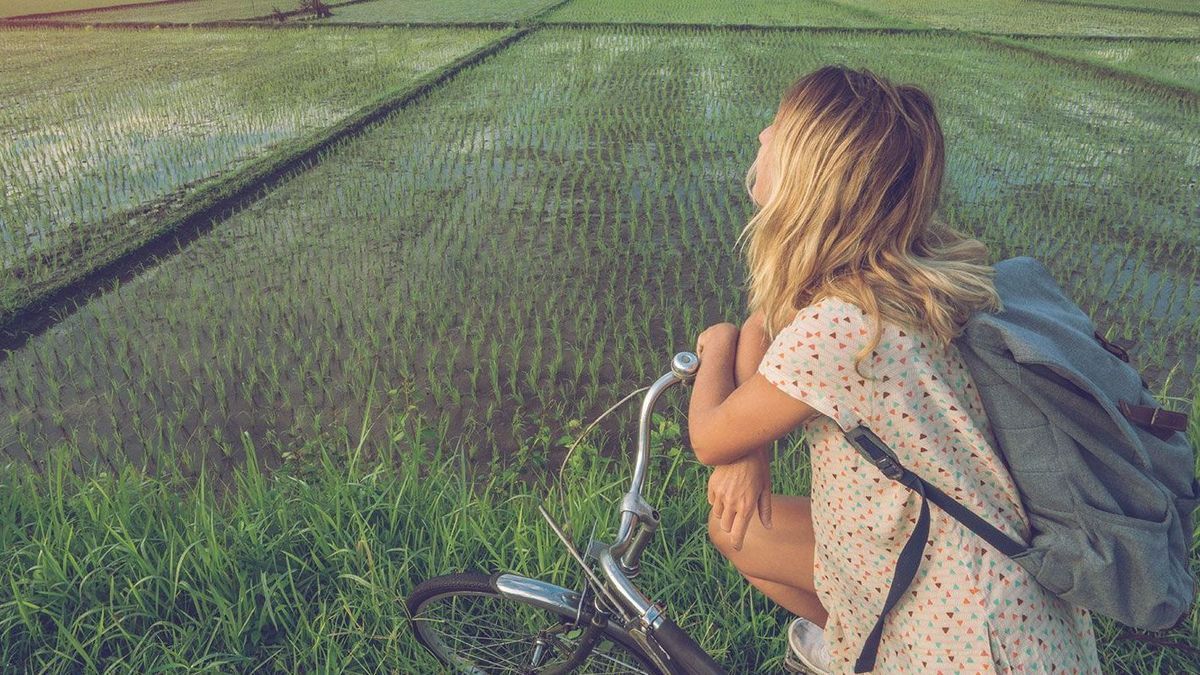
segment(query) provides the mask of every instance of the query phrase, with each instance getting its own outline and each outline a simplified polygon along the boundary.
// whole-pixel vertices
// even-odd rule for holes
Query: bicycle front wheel
[[[419,584],[409,596],[406,603],[414,631],[419,641],[445,664],[465,673],[533,675],[565,662],[575,650],[584,629],[573,624],[575,617],[561,614],[500,593],[494,589],[489,575],[478,573],[462,573],[431,578]],[[595,675],[656,674],[660,672],[626,631],[611,623],[604,627],[602,637],[586,660],[575,672]]]

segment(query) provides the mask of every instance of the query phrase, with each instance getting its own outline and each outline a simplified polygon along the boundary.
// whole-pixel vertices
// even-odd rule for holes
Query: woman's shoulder
[[[862,322],[868,318],[860,306],[852,301],[833,295],[825,295],[798,310],[791,325],[806,324],[833,324],[842,323],[847,321]]]
[[[809,338],[817,338],[838,340],[843,344],[842,348],[851,343],[858,344],[869,338],[873,330],[873,322],[860,306],[852,301],[837,296],[827,295],[810,303],[798,311],[792,321],[785,329]],[[890,331],[888,323],[885,318],[882,323],[885,337]]]
[[[799,310],[791,323],[785,329],[793,336],[835,347],[837,353],[855,352],[872,341],[876,328],[874,320],[855,302],[835,295],[826,295]],[[873,348],[875,360],[885,365],[895,362],[907,363],[906,353],[914,360],[938,357],[945,349],[930,331],[896,323],[884,316],[880,316],[880,340]]]

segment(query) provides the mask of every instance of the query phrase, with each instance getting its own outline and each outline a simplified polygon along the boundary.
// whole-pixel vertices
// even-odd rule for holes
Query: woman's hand
[[[732,364],[732,360],[736,353],[738,339],[740,330],[737,325],[727,322],[710,325],[697,337],[696,355],[701,358],[705,349],[709,351],[711,357],[719,355],[722,359],[711,358],[709,360],[727,362],[723,359],[728,357],[727,363]]]
[[[756,511],[764,527],[771,528],[771,484],[769,460],[763,452],[752,452],[733,463],[715,466],[708,482],[708,500],[724,532],[731,533],[732,545],[737,550],[741,549],[747,528]]]

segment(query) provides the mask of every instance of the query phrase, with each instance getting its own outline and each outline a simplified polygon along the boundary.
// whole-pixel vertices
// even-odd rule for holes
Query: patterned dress
[[[863,422],[892,448],[903,464],[1016,539],[1028,541],[1029,524],[1016,489],[995,447],[982,403],[955,345],[943,349],[932,334],[904,329],[884,319],[882,341],[862,362],[862,372],[881,376],[877,382],[861,378],[854,370],[854,354],[867,345],[874,325],[856,304],[827,296],[801,311],[775,337],[758,370],[775,386],[821,412],[804,425],[812,463],[811,505],[816,542],[814,568],[816,593],[829,613],[825,632],[836,672],[851,672],[864,640],[874,625],[891,582],[899,552],[913,530],[920,511],[920,497],[871,466],[840,434]],[[1101,672],[1089,613],[1044,590],[1025,570],[931,503],[929,539],[913,583],[887,615],[877,655],[875,673]]]

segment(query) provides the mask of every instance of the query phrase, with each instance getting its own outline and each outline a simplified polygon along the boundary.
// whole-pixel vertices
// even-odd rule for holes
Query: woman
[[[841,433],[864,423],[896,452],[902,464],[952,495],[1014,538],[1028,541],[1028,524],[1016,488],[996,452],[982,404],[952,339],[972,312],[999,307],[985,247],[935,218],[944,170],[943,137],[930,96],[916,86],[893,84],[869,71],[827,66],[802,77],[787,90],[747,175],[747,188],[758,209],[746,226],[750,318],[740,327],[726,322],[708,327],[696,341],[701,361],[689,407],[689,441],[700,462],[714,467],[708,486],[710,536],[718,549],[758,589],[799,617],[790,626],[787,665],[816,672],[851,672],[866,647],[892,580],[897,558],[917,519],[919,498],[863,460]],[[1041,588],[1023,569],[940,510],[933,508],[926,551],[911,585],[889,613],[878,636],[874,672],[1100,672],[1090,615]],[[812,454],[811,498],[770,493],[769,444],[802,424]]]

